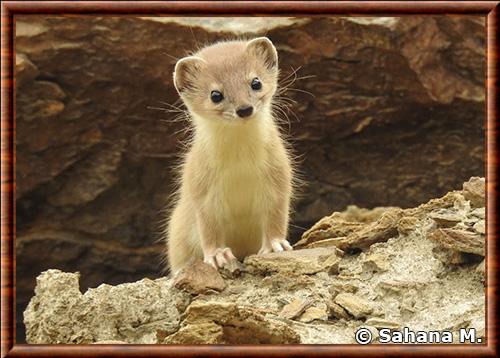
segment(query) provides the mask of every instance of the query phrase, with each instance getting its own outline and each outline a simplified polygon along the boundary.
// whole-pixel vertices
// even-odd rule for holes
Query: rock
[[[470,211],[470,215],[477,218],[485,220],[485,207],[480,207],[482,208],[476,208]]]
[[[185,295],[183,296],[177,296],[175,299],[175,306],[178,312],[181,314],[185,311],[192,301],[193,297],[194,296],[189,295]]]
[[[353,223],[348,223],[351,233],[344,237],[329,238],[329,244],[333,245],[342,250],[353,249],[359,248],[360,249],[369,247],[373,243],[385,241],[392,237],[397,235],[397,224],[402,215],[402,209],[391,209],[384,212],[377,221],[363,226],[351,226]],[[324,220],[322,226],[318,226],[318,231],[311,230],[305,233],[308,235],[302,238],[304,246],[304,242],[312,242],[321,240],[325,238],[326,233],[331,231],[328,229],[324,229],[324,226],[330,224],[339,227],[343,223],[336,221],[330,221]]]
[[[388,209],[384,208],[384,212],[380,212],[380,217],[374,222],[367,224],[356,222],[348,222],[340,220],[342,214],[338,213],[334,213],[330,216],[322,219],[310,229],[303,234],[301,240],[297,242],[296,247],[312,246],[313,243],[319,243],[315,246],[334,246],[342,250],[358,248],[365,248],[376,242],[384,241],[397,234],[397,224],[401,216],[401,209],[396,209],[392,208]],[[377,217],[373,214],[372,218]]]
[[[346,253],[342,250],[341,250],[335,246],[338,241],[342,239],[345,239],[345,237],[342,237],[338,238],[328,239],[317,241],[312,242],[304,246],[300,245],[299,246],[299,247],[304,248],[319,248],[323,247],[334,248],[339,256],[342,256]]]
[[[224,338],[223,326],[217,324],[213,322],[202,322],[192,326],[192,324],[181,327],[178,331],[162,340],[159,342],[166,344],[221,344],[225,343]]]
[[[485,262],[483,256],[447,248],[426,238],[437,227],[430,214],[444,210],[464,214],[465,219],[452,228],[439,230],[466,231],[473,235],[471,224],[483,219],[474,214],[461,192],[453,192],[421,206],[402,210],[402,217],[414,217],[415,226],[386,241],[373,244],[362,252],[351,252],[341,256],[336,248],[302,249],[283,253],[248,257],[247,269],[241,275],[223,280],[218,272],[198,262],[175,277],[154,280],[144,279],[137,282],[113,286],[105,284],[82,293],[79,287],[79,275],[53,270],[43,272],[38,278],[35,292],[25,313],[28,342],[38,344],[86,344],[118,341],[135,344],[283,344],[293,343],[314,344],[350,344],[361,322],[370,328],[401,325],[415,331],[425,327],[456,332],[461,327],[475,328],[484,336],[485,318]],[[104,244],[94,251],[92,244],[83,248],[68,239],[65,259],[86,255],[89,259],[110,261],[121,257],[108,252]],[[53,257],[55,252],[46,252],[45,245],[58,233],[46,231],[36,251],[25,251],[23,235],[16,240],[20,253],[40,254],[42,259]],[[444,267],[432,254],[437,250],[444,251],[447,257],[467,264]],[[388,211],[373,222],[366,223],[364,228],[378,223]],[[159,249],[152,247],[150,252],[158,254]],[[18,284],[17,288],[27,289]]]
[[[387,256],[387,255],[375,252],[374,252],[365,256],[362,263],[365,270],[376,271],[385,271],[389,270],[390,266],[389,265],[390,260]]]
[[[374,243],[385,241],[392,237],[397,235],[397,224],[402,215],[402,209],[392,209],[394,210],[389,210],[383,213],[377,221],[358,231],[354,232],[347,237],[344,243],[340,244],[339,249],[351,248],[366,248]]]
[[[482,234],[486,234],[485,221],[486,220],[481,220],[479,221],[473,225],[473,228],[477,233]]]
[[[365,317],[373,312],[373,306],[371,302],[355,295],[348,293],[340,293],[335,297],[334,302],[335,303],[342,307],[348,312],[356,318],[361,318]]]
[[[187,309],[179,331],[165,338],[164,343],[173,344],[187,343],[202,344],[285,344],[300,343],[300,338],[297,333],[283,323],[276,320],[267,319],[250,307],[239,306],[233,303],[203,302],[193,302]]]
[[[334,246],[329,243],[337,242],[335,240],[345,239],[346,236],[359,229],[365,226],[364,224],[356,222],[347,222],[338,220],[338,217],[335,212],[331,217],[325,217],[322,219],[310,229],[303,233],[301,240],[294,245],[297,248],[310,247],[317,242],[322,242],[324,243],[328,241],[329,246]]]
[[[83,294],[79,291],[79,273],[65,273],[58,270],[48,270],[40,275],[37,279],[37,285],[34,296],[24,313],[24,321],[27,331],[28,343],[37,344],[54,344],[67,343],[86,344],[105,341],[116,340],[124,341],[128,343],[140,343],[145,344],[156,343],[156,330],[175,332],[179,323],[179,315],[175,307],[174,301],[178,293],[171,289],[169,284],[164,278],[154,281],[146,279],[134,283],[117,286],[102,285]]]
[[[318,248],[314,249],[306,249],[280,252],[261,255],[254,255],[250,256],[245,259],[245,264],[251,267],[249,269],[259,273],[268,273],[279,272],[286,273],[290,275],[294,275],[313,274],[321,271],[325,271],[329,273],[337,273],[338,269],[338,264],[340,260],[335,249],[323,248]]]
[[[344,221],[350,222],[367,223],[371,223],[379,220],[382,215],[386,212],[391,210],[398,209],[397,207],[378,207],[371,209],[361,208],[356,205],[348,205],[346,210],[341,213],[335,214]]]
[[[293,291],[303,288],[307,287],[314,286],[316,280],[310,275],[291,275],[286,271],[278,272],[268,276],[262,278],[261,283],[262,285],[270,287],[270,289]]]
[[[484,257],[484,235],[477,233],[477,231],[481,229],[479,222],[473,226],[477,229],[475,233],[461,228],[468,228],[465,221],[450,229],[438,229],[429,233],[428,238],[439,245],[433,249],[434,256],[444,263],[447,264],[457,265],[478,262]]]
[[[414,281],[408,281],[390,280],[385,281],[381,281],[377,286],[384,290],[393,291],[391,292],[400,293],[409,290],[417,290],[421,289],[426,286],[426,282]]]
[[[470,256],[462,252],[453,250],[446,249],[442,247],[435,247],[432,251],[433,255],[444,264],[459,265],[476,261],[478,260],[471,260]]]
[[[468,200],[470,200],[472,206],[478,208],[485,206],[485,192],[486,186],[484,178],[477,177],[473,177],[468,181],[463,184],[464,197]]]
[[[330,302],[326,305],[328,306],[329,314],[330,317],[338,319],[348,319],[351,317],[346,311],[343,307],[333,302]]]
[[[404,216],[398,221],[397,225],[397,229],[400,235],[407,235],[414,231],[416,226],[418,222],[418,218],[413,216]]]
[[[122,151],[124,147],[124,143],[120,143],[110,147],[108,150],[104,150],[82,162],[80,166],[75,168],[74,172],[69,175],[68,180],[63,183],[63,186],[57,194],[49,198],[50,203],[55,206],[79,205],[93,201],[103,192],[115,184],[118,179],[115,171],[120,164],[122,159]]]
[[[349,281],[345,282],[345,281],[338,280],[336,281],[331,282],[329,289],[330,293],[334,296],[341,292],[345,292],[354,293],[359,289],[357,285],[354,283]]]
[[[192,294],[197,294],[206,293],[212,290],[215,291],[221,291],[225,289],[226,285],[223,279],[217,270],[211,266],[201,261],[196,261],[194,262],[177,273],[173,281],[174,287],[188,292]]]
[[[485,260],[484,260],[479,263],[476,268],[476,272],[481,275],[482,279],[482,282],[486,281],[485,280]]]
[[[423,22],[411,20],[403,22],[399,22],[396,26],[407,31],[405,36],[398,39],[403,47],[402,52],[408,59],[412,68],[417,72],[422,73],[421,80],[423,86],[429,90],[429,95],[443,103],[451,101],[455,96],[465,98],[480,100],[484,99],[484,93],[479,85],[472,85],[465,77],[452,75],[446,68],[441,61],[445,56],[442,51],[446,48],[454,47],[450,42],[453,38],[458,37],[465,31],[472,30],[468,25],[462,22],[448,22],[446,25],[435,19],[426,18]],[[477,54],[482,45],[478,43],[459,46],[458,47],[466,52],[470,51]],[[482,69],[482,66],[477,64],[471,65],[470,70],[476,73]],[[450,32],[446,36],[441,33],[442,26],[446,26]],[[462,59],[456,58],[456,65],[463,66]],[[416,36],[416,41],[409,41],[409,36]],[[443,76],[445,72],[450,76]],[[417,37],[416,33],[423,35]],[[456,46],[455,51],[460,51]]]
[[[438,198],[434,198],[425,203],[422,204],[415,208],[405,209],[405,215],[410,215],[420,219],[427,217],[431,213],[438,212],[445,209],[449,209],[458,207],[462,207],[466,205],[466,200],[463,195],[462,191],[452,191],[447,193],[443,196]]]
[[[321,307],[317,307],[315,306],[307,308],[304,312],[299,318],[300,323],[301,322],[308,323],[312,322],[316,320],[325,321],[328,319],[328,314],[327,310],[326,305],[322,305]]]
[[[431,213],[429,216],[431,218],[437,223],[438,227],[448,228],[454,226],[465,219],[463,216],[449,210],[445,210],[445,211]]]
[[[374,317],[370,317],[372,318],[368,318],[365,322],[367,325],[372,326],[379,329],[386,328],[396,330],[400,328],[400,324],[397,322],[380,318]]]
[[[15,73],[17,85],[21,86],[25,83],[34,79],[40,73],[36,67],[28,58],[25,54],[20,53],[16,53],[15,58]]]
[[[429,234],[427,238],[439,244],[439,246],[456,251],[475,254],[483,256],[485,255],[484,238],[482,235],[463,230],[451,229],[436,229]]]
[[[142,248],[129,247],[117,244],[111,245],[105,241],[96,243],[92,241],[92,236],[72,232],[53,230],[34,230],[36,231],[23,234],[18,234],[16,238],[16,254],[23,258],[23,262],[18,264],[24,267],[18,269],[35,277],[40,274],[38,265],[26,265],[30,262],[43,262],[45,267],[56,267],[64,271],[70,271],[76,261],[82,260],[77,267],[88,274],[82,274],[80,284],[83,291],[94,282],[102,280],[111,284],[122,282],[134,282],[138,273],[148,272],[151,262],[155,262],[163,249],[163,244],[157,244]],[[29,297],[33,295],[32,283],[20,279],[16,284],[16,292],[22,297]],[[107,267],[121,267],[120,271],[103,269]],[[56,248],[50,249],[55,242],[57,242]],[[24,326],[21,319],[19,325]]]
[[[296,298],[286,305],[284,306],[279,315],[281,317],[288,319],[292,319],[296,318],[302,314],[312,303],[312,302],[313,301]]]

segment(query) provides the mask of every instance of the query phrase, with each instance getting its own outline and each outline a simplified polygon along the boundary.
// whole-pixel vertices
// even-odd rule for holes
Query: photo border
[[[497,209],[498,127],[498,106],[500,99],[498,90],[499,20],[499,1],[416,1],[412,2],[394,1],[379,2],[375,1],[269,1],[143,1],[137,2],[115,1],[82,1],[62,2],[6,1],[1,4],[2,71],[1,84],[1,300],[1,357],[108,357],[112,356],[135,357],[179,357],[212,355],[219,357],[252,356],[268,357],[289,356],[303,356],[314,357],[341,356],[346,357],[363,356],[370,357],[429,356],[498,357],[498,323],[497,319],[498,299],[498,245],[496,241],[498,233]],[[486,252],[486,331],[487,343],[483,345],[415,345],[380,344],[363,346],[338,344],[332,345],[178,345],[40,345],[15,344],[15,162],[14,141],[16,124],[14,118],[14,15],[98,15],[213,16],[229,15],[282,16],[348,15],[363,16],[400,16],[416,14],[435,15],[444,14],[483,15],[486,19],[487,44],[486,93],[486,164],[487,211]]]

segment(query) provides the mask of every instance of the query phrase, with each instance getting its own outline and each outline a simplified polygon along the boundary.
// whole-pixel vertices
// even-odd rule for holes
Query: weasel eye
[[[211,98],[212,102],[217,103],[221,102],[224,98],[223,94],[220,92],[215,90],[211,92]]]
[[[262,85],[261,81],[257,78],[254,78],[251,82],[251,88],[256,91],[262,89]]]

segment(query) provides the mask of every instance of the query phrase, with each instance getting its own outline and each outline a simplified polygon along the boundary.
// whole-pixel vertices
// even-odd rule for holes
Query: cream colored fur
[[[248,42],[236,41],[217,44],[201,50],[195,56],[180,60],[176,67],[174,82],[190,113],[195,129],[193,141],[184,161],[178,201],[170,218],[167,231],[169,264],[171,272],[175,273],[193,259],[201,259],[217,268],[225,266],[230,260],[241,259],[250,254],[287,250],[292,249],[286,240],[290,199],[292,192],[292,168],[288,153],[272,114],[271,103],[277,84],[277,54],[271,42],[265,37]],[[248,119],[237,118],[234,111],[241,105],[252,105],[256,112]],[[214,89],[224,91],[225,102],[221,105],[212,103],[208,94]],[[262,91],[254,91],[248,86],[253,77],[259,77],[264,85]]]

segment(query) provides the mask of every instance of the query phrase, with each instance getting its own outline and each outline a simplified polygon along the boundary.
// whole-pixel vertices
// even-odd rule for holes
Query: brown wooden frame
[[[129,357],[206,356],[300,356],[376,356],[396,357],[404,355],[419,356],[498,356],[498,323],[496,316],[498,305],[498,245],[496,240],[498,235],[497,208],[497,162],[499,158],[497,136],[499,94],[498,90],[499,20],[499,1],[412,2],[392,1],[381,2],[371,1],[356,2],[310,1],[207,1],[133,2],[93,1],[58,2],[6,1],[1,4],[2,30],[1,125],[1,206],[2,210],[1,223],[1,357],[96,357],[119,356]],[[15,200],[15,161],[14,142],[15,130],[14,111],[13,44],[14,16],[19,14],[96,14],[121,15],[134,14],[163,15],[241,15],[245,14],[282,16],[315,15],[389,15],[393,16],[417,14],[469,14],[485,16],[487,21],[487,50],[486,145],[487,217],[487,286],[487,345],[370,345],[366,346],[348,345],[298,345],[276,346],[267,345],[225,346],[107,345],[37,345],[15,344]]]

